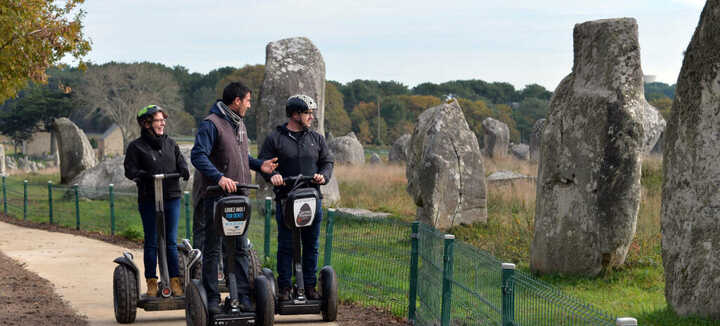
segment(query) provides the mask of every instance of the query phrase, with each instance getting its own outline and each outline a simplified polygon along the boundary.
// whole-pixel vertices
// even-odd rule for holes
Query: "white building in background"
[[[657,76],[655,75],[644,75],[643,78],[644,83],[652,83],[657,81]]]

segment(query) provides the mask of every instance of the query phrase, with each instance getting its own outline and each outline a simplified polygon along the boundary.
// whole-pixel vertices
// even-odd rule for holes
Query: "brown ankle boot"
[[[183,296],[183,289],[181,285],[181,281],[179,277],[174,277],[170,278],[170,285],[172,292],[173,296],[180,297],[178,296]]]
[[[157,296],[158,292],[158,279],[156,278],[149,278],[146,280],[147,284],[147,296],[152,297],[153,297]]]

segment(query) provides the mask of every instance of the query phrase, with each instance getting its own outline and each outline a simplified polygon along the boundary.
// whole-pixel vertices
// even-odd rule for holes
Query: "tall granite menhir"
[[[408,144],[406,174],[408,181],[407,190],[417,205],[417,219],[438,228],[445,229],[457,224],[470,224],[474,222],[486,222],[487,218],[486,182],[483,162],[477,139],[469,128],[459,104],[455,101],[448,104],[444,104],[428,109],[419,116],[412,136]]]
[[[664,169],[661,216],[662,232],[662,252],[665,275],[665,295],[668,303],[680,316],[694,315],[720,319],[720,163],[720,114],[720,24],[720,0],[707,0],[698,25],[687,49],[677,83],[676,93],[667,127],[664,134]]]
[[[52,127],[57,136],[58,142],[60,161],[61,183],[64,184],[71,182],[74,178],[85,170],[94,167],[97,163],[96,156],[84,132],[68,118],[59,118],[54,120]]]
[[[266,58],[264,78],[260,93],[259,105],[256,112],[257,144],[261,147],[267,135],[277,126],[287,121],[285,110],[285,104],[290,96],[298,94],[305,94],[314,99],[318,105],[312,129],[324,136],[325,70],[325,64],[321,54],[317,48],[308,38],[298,37],[271,42],[266,47]],[[326,203],[339,200],[339,193],[337,181],[334,176],[326,186],[321,187]],[[268,184],[258,180],[261,185],[258,197],[267,196],[273,196]]]
[[[638,29],[635,19],[624,18],[592,21],[574,25],[574,65],[571,73],[560,82],[550,103],[550,110],[542,136],[538,173],[534,237],[531,247],[531,268],[534,272],[572,274],[594,276],[611,267],[622,265],[635,232],[640,199],[641,153],[644,130],[639,116],[645,102],[638,39]]]

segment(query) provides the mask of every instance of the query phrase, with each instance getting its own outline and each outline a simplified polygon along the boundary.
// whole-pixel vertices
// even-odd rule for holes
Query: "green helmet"
[[[144,127],[143,124],[146,120],[150,118],[150,119],[158,112],[162,112],[164,117],[168,117],[164,110],[160,107],[156,105],[149,105],[145,107],[144,107],[138,111],[137,116],[137,120],[138,124],[142,127]]]

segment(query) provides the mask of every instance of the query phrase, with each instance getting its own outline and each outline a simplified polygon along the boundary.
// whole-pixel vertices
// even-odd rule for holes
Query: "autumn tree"
[[[60,5],[54,1],[42,0],[25,0],[21,1],[0,1],[0,102],[15,95],[26,86],[28,81],[43,83],[47,81],[46,69],[61,59],[68,53],[78,60],[90,50],[90,44],[83,34],[81,21],[85,13],[79,6],[85,0],[66,0]]]
[[[106,113],[118,126],[123,136],[124,146],[139,136],[139,129],[136,119],[136,114],[141,108],[150,104],[156,104],[167,110],[171,117],[168,121],[168,129],[173,130],[181,127],[173,124],[183,120],[172,115],[183,116],[183,102],[179,92],[179,86],[170,69],[157,64],[145,63],[116,63],[113,62],[101,65],[89,65],[85,74],[84,82],[77,89],[78,94],[89,108],[98,108]]]
[[[669,97],[663,96],[664,97],[657,98],[648,102],[650,104],[658,110],[666,121],[669,119],[671,107],[672,107],[672,103],[673,101]]]
[[[352,124],[348,115],[344,108],[343,94],[337,88],[336,82],[328,81],[326,82],[325,97],[325,126],[328,132],[330,132],[336,136],[342,136],[347,134],[352,128]]]
[[[224,88],[231,82],[240,82],[247,86],[251,92],[251,109],[247,111],[244,119],[244,123],[247,129],[249,139],[257,139],[256,130],[256,111],[258,107],[260,91],[264,77],[264,65],[260,64],[256,65],[247,65],[239,69],[235,70],[217,82],[215,89],[216,95],[215,99],[221,99]],[[207,114],[207,108],[205,108]]]

